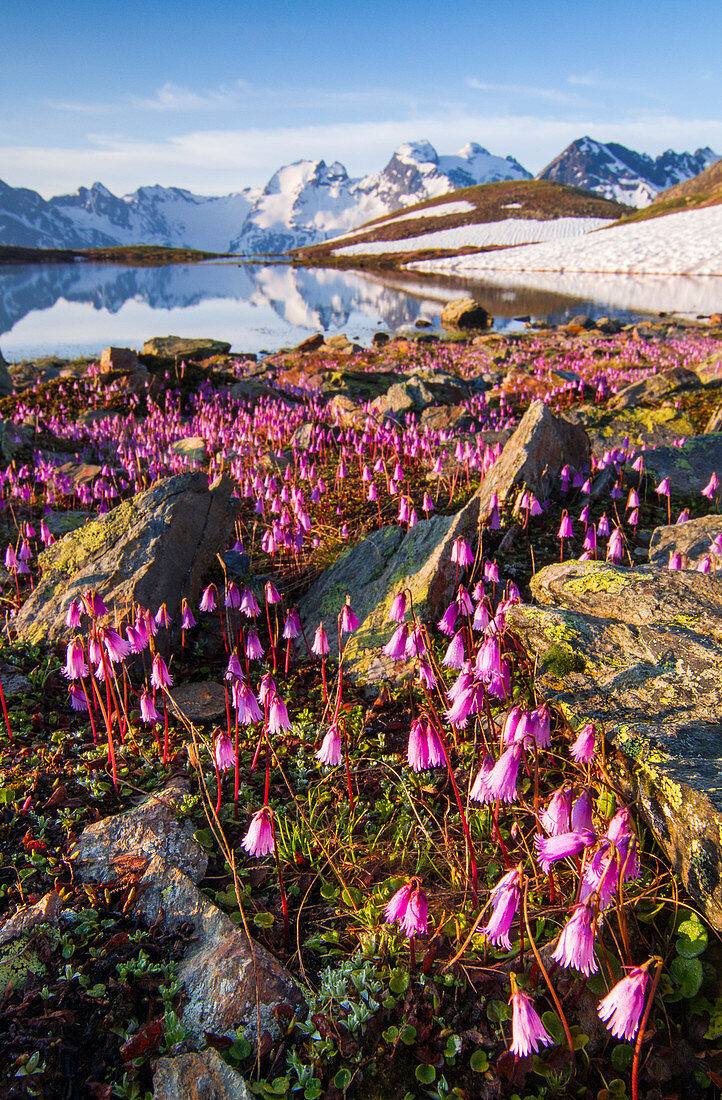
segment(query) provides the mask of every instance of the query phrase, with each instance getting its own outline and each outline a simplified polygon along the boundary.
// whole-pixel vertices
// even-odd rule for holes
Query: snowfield
[[[611,224],[611,219],[572,217],[564,217],[548,220],[509,218],[494,222],[454,227],[422,234],[415,237],[391,241],[362,242],[333,249],[333,254],[339,256],[365,255],[412,251],[430,248],[461,248],[469,246],[480,247],[522,245],[531,242],[552,241],[558,238],[576,237]],[[467,260],[477,257],[463,257]]]
[[[551,240],[506,251],[420,262],[409,266],[425,271],[483,277],[491,271],[681,275],[722,275],[722,206],[717,206],[669,214],[645,221],[605,229],[574,239]]]

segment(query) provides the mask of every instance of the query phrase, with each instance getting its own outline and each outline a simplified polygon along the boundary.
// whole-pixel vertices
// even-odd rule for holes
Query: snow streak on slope
[[[394,253],[428,249],[454,249],[472,246],[479,247],[508,246],[582,235],[612,223],[610,219],[567,217],[545,220],[510,218],[495,222],[459,226],[422,234],[416,237],[390,241],[372,241],[344,246],[333,250],[333,255],[343,256]]]
[[[722,205],[695,210],[685,211],[601,230],[581,238],[545,242],[504,251],[425,262],[415,265],[421,270],[483,277],[486,271],[536,271],[722,275]]]

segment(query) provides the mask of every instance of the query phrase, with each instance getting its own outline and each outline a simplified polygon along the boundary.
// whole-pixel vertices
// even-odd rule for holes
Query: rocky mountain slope
[[[472,141],[452,155],[440,155],[427,140],[400,144],[383,170],[361,178],[350,177],[342,163],[318,161],[300,161],[277,170],[263,189],[247,188],[226,196],[201,196],[179,188],[151,186],[118,198],[100,182],[71,194],[45,199],[30,189],[14,188],[0,181],[0,244],[42,248],[86,248],[139,244],[194,248],[242,254],[275,253],[316,244],[401,209],[475,185],[511,180],[530,180],[532,175],[512,157],[499,157]],[[584,137],[570,146],[540,175],[541,179],[570,184],[634,206],[646,205],[660,190],[698,173],[718,158],[710,149],[678,154],[669,150],[656,159]]]
[[[667,150],[656,158],[641,154],[615,143],[604,144],[586,136],[573,142],[539,174],[537,178],[551,180],[599,193],[615,201],[642,208],[653,202],[660,192],[680,182],[695,176],[720,159],[710,147],[698,149],[693,153]]]

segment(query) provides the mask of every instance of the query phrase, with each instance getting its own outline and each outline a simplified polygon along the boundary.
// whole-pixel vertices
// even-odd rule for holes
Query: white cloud
[[[426,138],[442,153],[450,153],[471,139],[502,155],[511,154],[533,173],[540,170],[570,142],[586,134],[605,142],[614,141],[654,155],[669,147],[682,150],[708,145],[722,153],[722,119],[687,119],[648,113],[607,122],[580,114],[574,120],[525,115],[493,117],[461,111],[457,113],[441,112],[407,119],[267,129],[229,129],[197,130],[156,141],[133,140],[117,135],[92,135],[83,147],[0,146],[3,179],[11,185],[35,188],[48,196],[100,180],[117,193],[125,193],[141,185],[157,183],[186,187],[202,194],[220,194],[262,184],[282,165],[298,159],[340,160],[353,176],[380,170],[400,142]]]
[[[221,85],[214,89],[199,92],[168,82],[159,89],[153,97],[148,98],[129,96],[129,102],[132,106],[142,110],[163,111],[182,111],[203,109],[204,110],[236,106],[247,87],[244,81],[238,80],[228,85]]]
[[[519,84],[490,83],[481,81],[475,78],[471,78],[466,81],[467,86],[475,90],[504,93],[546,100],[559,103],[578,104],[582,101],[577,96],[562,92],[555,89]]]

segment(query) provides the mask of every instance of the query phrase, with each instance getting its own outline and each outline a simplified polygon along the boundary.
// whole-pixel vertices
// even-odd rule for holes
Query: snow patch
[[[509,218],[501,221],[460,226],[422,234],[415,237],[392,241],[362,242],[334,249],[333,255],[371,255],[419,250],[429,248],[449,248],[507,246],[583,235],[610,224],[610,219],[568,217],[548,220]]]

